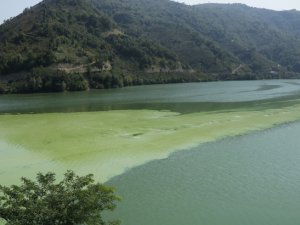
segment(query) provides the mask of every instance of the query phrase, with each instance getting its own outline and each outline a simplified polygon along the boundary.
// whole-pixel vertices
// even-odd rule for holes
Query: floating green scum
[[[217,140],[227,137],[238,135],[269,128],[275,125],[298,120],[300,119],[300,103],[296,105],[274,109],[257,110],[220,111],[183,114],[167,111],[145,110],[128,110],[96,112],[62,113],[29,114],[17,115],[0,115],[0,179],[2,184],[9,184],[17,182],[21,176],[30,177],[41,171],[52,171],[61,174],[68,169],[75,170],[78,174],[94,173],[96,177],[103,182],[114,176],[122,173],[128,169],[145,163],[152,160],[165,158],[173,152],[181,150],[189,149],[200,144]]]

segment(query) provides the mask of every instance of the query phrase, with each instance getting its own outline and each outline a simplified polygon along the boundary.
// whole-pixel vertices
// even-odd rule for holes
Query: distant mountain
[[[166,0],[45,0],[0,26],[0,92],[30,92],[76,90],[84,90],[88,88],[108,88],[139,84],[163,83],[208,80],[224,80],[278,78],[298,78],[300,71],[300,12],[294,10],[278,12],[270,10],[253,8],[240,4],[205,4],[190,6]]]

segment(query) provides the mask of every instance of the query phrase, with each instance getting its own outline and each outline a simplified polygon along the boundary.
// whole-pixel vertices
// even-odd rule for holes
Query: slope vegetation
[[[43,2],[31,8],[0,26],[0,92],[28,92],[78,90],[84,90],[90,88],[110,88],[130,85],[208,80],[227,80],[281,78],[299,78],[300,68],[300,14],[297,10],[278,12],[270,10],[253,8],[240,4],[206,4],[190,6],[165,0],[44,0]]]

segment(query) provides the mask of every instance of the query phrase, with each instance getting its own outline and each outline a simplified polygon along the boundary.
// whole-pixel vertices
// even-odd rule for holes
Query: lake
[[[295,224],[299,221],[300,197],[300,155],[298,134],[300,130],[300,80],[272,80],[268,81],[244,81],[142,86],[121,89],[71,93],[16,95],[0,95],[0,184],[10,184],[18,182],[20,176],[34,177],[37,172],[55,171],[60,175],[68,169],[74,169],[78,174],[94,173],[97,179],[115,186],[124,199],[113,216],[121,219],[125,225],[170,224],[236,225],[241,224]]]
[[[136,225],[141,224],[145,225],[160,224],[180,225],[185,224],[190,225],[194,224],[209,225],[283,225],[294,225],[299,223],[300,217],[299,211],[300,207],[300,142],[299,138],[300,128],[300,123],[293,123],[269,130],[239,137],[226,139],[218,142],[200,146],[190,151],[177,153],[167,159],[152,162],[132,170],[111,180],[109,184],[115,186],[123,197],[123,201],[113,216],[119,218],[127,225]]]

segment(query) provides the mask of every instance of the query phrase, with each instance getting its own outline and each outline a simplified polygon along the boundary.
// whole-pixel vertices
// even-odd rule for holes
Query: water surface
[[[132,170],[121,176],[112,179],[109,183],[117,188],[120,195],[124,196],[123,201],[113,216],[121,219],[124,225],[151,225],[156,224],[173,225],[192,224],[211,225],[294,225],[299,223],[300,219],[300,141],[299,137],[300,129],[300,123],[292,123],[265,131],[223,140],[218,142],[200,146],[190,151],[177,153],[167,159],[152,162]]]
[[[93,173],[98,181],[105,181],[117,175],[128,172],[111,180],[109,183],[116,186],[124,199],[116,216],[123,220],[125,225],[143,224],[176,225],[188,224],[215,225],[241,225],[296,224],[299,219],[299,181],[299,137],[300,125],[294,122],[300,119],[300,80],[271,80],[265,81],[216,82],[208,83],[143,86],[120,89],[72,93],[13,95],[0,95],[0,184],[16,184],[21,176],[33,178],[37,172],[55,171],[59,177],[69,168],[80,174]],[[156,159],[165,159],[152,162],[136,169],[130,169]],[[186,151],[168,156],[176,151],[196,148],[192,151]]]
[[[177,84],[142,86],[129,87],[121,89],[105,90],[94,90],[86,92],[33,94],[17,95],[4,95],[0,96],[0,113],[38,113],[61,112],[80,112],[105,110],[140,109],[169,110],[186,113],[203,111],[208,110],[233,109],[250,106],[273,107],[277,104],[287,104],[287,100],[299,99],[300,93],[300,80],[269,80],[267,81],[242,81],[222,82],[200,83]]]

